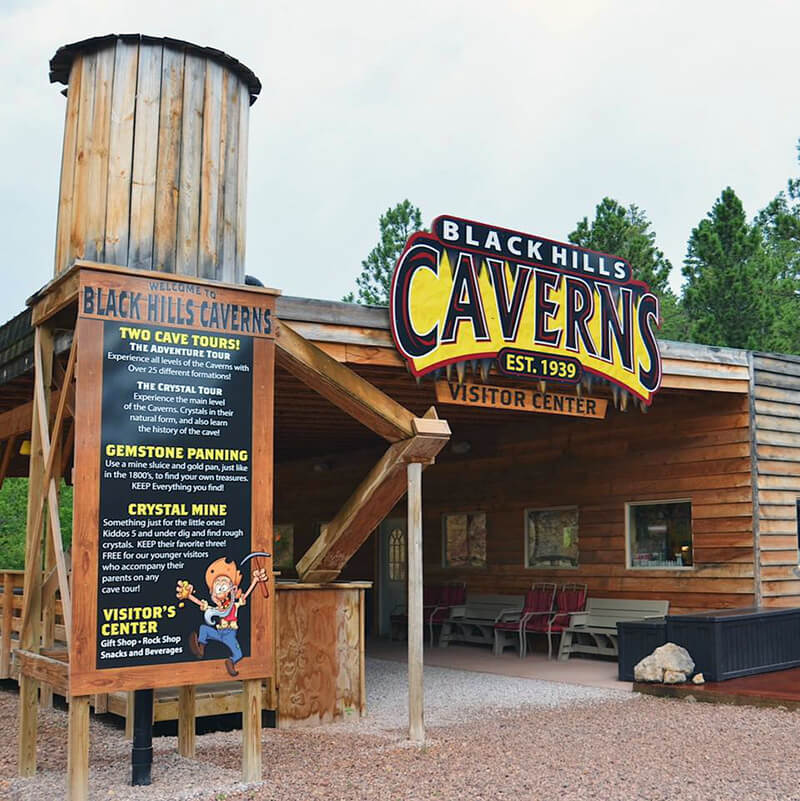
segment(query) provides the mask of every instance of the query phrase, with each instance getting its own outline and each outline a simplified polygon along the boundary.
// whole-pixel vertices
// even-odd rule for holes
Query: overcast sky
[[[421,208],[425,222],[444,212],[562,240],[605,194],[645,209],[674,268],[673,283],[677,289],[688,235],[726,185],[733,185],[751,216],[798,173],[795,145],[800,133],[799,2],[755,2],[571,2],[567,0],[346,2],[164,0],[124,3],[105,0],[0,0],[0,202],[4,247],[0,321],[22,310],[25,298],[51,278],[64,108],[61,86],[48,84],[48,60],[60,45],[94,35],[125,32],[172,36],[225,50],[253,69],[265,86],[251,113],[247,271],[288,294],[337,299],[353,287],[362,260],[376,242],[379,213],[406,197]]]

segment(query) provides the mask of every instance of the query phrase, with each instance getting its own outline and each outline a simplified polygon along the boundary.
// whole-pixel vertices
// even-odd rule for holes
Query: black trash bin
[[[634,669],[636,664],[658,647],[666,643],[666,620],[663,616],[659,618],[647,618],[642,620],[621,622],[617,622],[618,642],[618,677],[620,681],[634,681]]]

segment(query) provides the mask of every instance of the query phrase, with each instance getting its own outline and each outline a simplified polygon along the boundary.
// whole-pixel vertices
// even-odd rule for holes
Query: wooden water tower
[[[98,36],[60,48],[50,62],[50,81],[68,84],[60,186],[54,272],[58,274],[80,259],[237,283],[244,283],[246,190],[249,110],[262,86],[252,71],[223,52],[178,40],[137,35]]]

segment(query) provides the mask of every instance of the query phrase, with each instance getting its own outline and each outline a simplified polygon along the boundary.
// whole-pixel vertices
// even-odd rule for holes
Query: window
[[[444,566],[449,567],[485,567],[487,563],[486,558],[486,515],[483,511],[477,513],[449,514],[443,515],[444,547]]]
[[[400,528],[395,528],[390,532],[388,540],[388,577],[390,581],[405,581],[406,577],[406,534],[404,530]]]
[[[626,505],[629,567],[664,568],[678,568],[693,566],[691,502],[686,500],[638,503],[630,503]]]
[[[294,567],[294,528],[293,524],[279,524],[274,526],[273,532],[274,553],[273,564],[276,569],[285,569]]]
[[[564,568],[577,567],[579,554],[578,541],[578,507],[536,510],[525,510],[526,528],[526,566],[538,568]]]

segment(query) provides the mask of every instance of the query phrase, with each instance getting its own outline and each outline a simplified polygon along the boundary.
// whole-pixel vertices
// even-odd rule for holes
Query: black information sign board
[[[157,275],[103,264],[80,269],[78,298],[73,543],[73,620],[70,647],[70,693],[78,695],[270,676],[273,664],[272,519],[274,340],[275,291],[258,287],[233,287],[185,276]]]
[[[214,336],[165,328],[104,322],[103,327],[102,414],[98,574],[97,669],[178,662],[197,659],[191,651],[192,635],[198,632],[208,609],[175,593],[180,581],[193,586],[191,595],[215,608],[205,578],[210,565],[221,559],[235,562],[231,583],[244,590],[234,571],[245,572],[242,562],[250,554],[252,342],[249,337]],[[231,658],[232,662],[249,655],[249,615],[241,613],[222,638],[218,614],[209,621],[214,634],[204,643],[201,631],[198,643],[208,648],[207,658]]]

